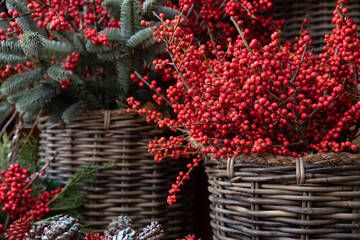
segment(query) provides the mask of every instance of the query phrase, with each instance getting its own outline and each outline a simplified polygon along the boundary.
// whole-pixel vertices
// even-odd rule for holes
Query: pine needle
[[[92,167],[93,163],[90,163],[82,169],[76,173],[69,179],[68,180],[60,193],[52,198],[47,204],[47,205],[56,204],[57,208],[61,208],[61,205],[69,205],[68,201],[70,201],[63,197],[66,195],[79,195],[79,191],[84,185],[85,184],[81,182],[91,179],[93,179],[96,173],[100,171],[108,168],[117,161],[115,160],[109,162],[102,166],[97,168]],[[71,199],[72,202],[75,199]],[[54,202],[58,200],[58,202]]]

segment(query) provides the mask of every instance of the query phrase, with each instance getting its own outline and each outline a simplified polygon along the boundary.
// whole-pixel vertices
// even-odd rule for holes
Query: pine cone
[[[155,221],[156,222],[151,222],[151,224],[146,226],[140,234],[139,233],[138,239],[141,240],[161,240],[165,238],[165,235],[163,230],[162,229],[162,225]]]
[[[83,240],[101,240],[105,238],[102,236],[101,237],[99,233],[87,233],[84,238]]]
[[[41,223],[32,226],[30,231],[26,235],[26,240],[41,240],[41,238],[43,234],[44,229],[49,226],[50,226],[50,223]]]
[[[4,236],[5,240],[17,240],[24,239],[26,234],[30,231],[31,227],[31,221],[28,219],[24,218],[20,218],[12,223],[7,229],[6,233],[4,233]]]
[[[117,235],[120,231],[125,229],[129,227],[131,228],[132,226],[132,220],[125,216],[120,216],[112,220],[112,222],[108,225],[108,229],[104,232],[105,236],[105,237]]]
[[[137,239],[136,232],[133,228],[129,227],[128,227],[124,229],[119,231],[116,235],[110,236],[107,237],[107,240],[135,240]]]
[[[78,220],[69,216],[65,216],[58,219],[58,220],[47,223],[38,224],[31,229],[29,234],[26,236],[26,240],[78,240],[82,239],[82,233],[80,230],[82,226],[80,225]]]

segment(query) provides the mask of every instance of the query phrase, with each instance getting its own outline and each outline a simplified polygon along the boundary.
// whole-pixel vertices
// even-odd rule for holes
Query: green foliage
[[[37,61],[41,59],[43,56],[45,48],[44,46],[44,42],[41,36],[38,32],[31,31],[28,31],[24,32],[20,40],[20,44],[27,58]]]
[[[14,11],[18,11],[21,17],[16,18],[15,20],[20,24],[22,30],[23,29],[25,33],[25,31],[30,31],[37,32],[38,30],[34,21],[29,15],[30,12],[28,8],[27,7],[28,2],[25,0],[6,0],[6,5],[7,9],[13,9]]]
[[[146,13],[154,11],[161,6],[165,5],[168,1],[169,0],[145,0],[143,4],[143,11]]]
[[[123,96],[127,96],[125,95],[127,94],[129,89],[130,77],[129,77],[132,71],[131,66],[131,59],[129,56],[125,56],[124,58],[119,61],[117,69],[117,81],[118,85],[117,87],[121,92]],[[120,99],[123,101],[126,99]]]
[[[51,179],[47,177],[45,177],[39,176],[39,180],[40,180],[43,186],[45,186],[46,190],[47,191],[51,191],[56,189],[60,187],[63,187],[64,184],[58,179]]]
[[[127,42],[127,46],[131,48],[135,48],[139,46],[141,44],[145,42],[150,39],[154,40],[153,41],[154,44],[156,42],[155,39],[155,38],[153,35],[153,30],[150,28],[146,28],[137,32],[129,38]]]
[[[134,24],[134,17],[133,0],[124,0],[122,1],[121,10],[121,18],[120,16],[121,26],[120,33],[122,38],[124,39],[128,39],[132,36],[133,32]]]
[[[11,76],[5,80],[1,86],[0,90],[3,94],[7,95],[11,95],[22,90],[23,90],[38,80],[42,77],[42,72],[40,67],[39,69],[29,70],[31,71],[19,73]]]
[[[76,210],[82,203],[86,195],[86,192],[82,192],[82,188],[84,187],[86,183],[96,178],[96,174],[102,170],[109,168],[116,161],[112,161],[107,163],[100,167],[94,167],[92,162],[90,163],[76,173],[70,178],[67,181],[61,192],[57,195],[52,198],[48,203],[49,207],[54,211],[63,211]]]
[[[106,61],[110,62],[111,61],[115,61],[115,60],[120,58],[121,54],[118,50],[111,50],[109,51],[103,52],[99,52],[97,55],[100,59]]]
[[[166,19],[174,19],[176,15],[177,16],[180,16],[181,14],[181,12],[177,10],[170,7],[165,6],[161,6],[156,10],[156,14],[159,15],[160,13],[164,13]],[[182,17],[184,17],[183,15]]]
[[[66,94],[70,97],[76,102],[83,100],[87,105],[90,109],[99,109],[103,107],[103,103],[90,92],[88,88],[81,84],[73,82],[70,85],[65,91],[64,94]]]
[[[76,34],[73,34],[73,44],[75,48],[76,52],[87,55],[86,46],[86,40],[84,35],[78,33],[74,33]]]
[[[80,101],[74,104],[73,104],[64,111],[62,115],[62,119],[67,123],[71,121],[71,119],[72,119],[79,114],[81,114],[86,108],[86,102],[82,100],[80,100]]]
[[[52,122],[56,122],[60,121],[63,113],[73,102],[69,97],[64,94],[60,94],[52,101],[44,106],[43,112],[49,112],[49,121]]]
[[[33,136],[29,136],[24,133],[22,137],[19,142],[19,145],[21,152],[19,151],[17,156],[16,163],[18,163],[22,168],[26,168],[30,170],[31,173],[37,172],[36,171],[39,165],[39,162],[37,161],[38,157],[38,148],[37,146],[38,142],[37,138]]]
[[[18,64],[22,64],[26,62],[27,60],[25,56],[20,56],[12,54],[6,54],[0,53],[0,61],[2,61],[6,62],[6,64],[13,66],[17,65]]]
[[[60,90],[60,86],[58,83],[54,82],[54,83],[45,82],[43,83],[38,85],[26,91],[21,95],[16,104],[16,107],[19,112],[27,112],[32,110],[36,111],[41,108],[44,104],[49,102],[58,95],[58,94]]]
[[[3,125],[4,124],[1,124],[2,122],[3,123],[6,118],[7,118],[9,113],[13,110],[13,106],[6,101],[2,99],[0,100],[0,124]]]
[[[70,44],[65,42],[50,40],[45,39],[44,42],[45,52],[48,58],[49,57],[50,59],[51,56],[62,57],[66,57],[66,56],[71,54],[74,50],[74,47]]]
[[[121,8],[122,0],[104,0],[102,3],[102,7],[107,10],[110,15],[112,15],[115,19],[119,20],[120,18],[121,12]]]
[[[114,42],[123,44],[125,43],[125,39],[123,39],[121,34],[121,30],[116,28],[108,28],[110,29],[106,29],[98,33],[100,34],[105,33],[107,36],[110,42]]]
[[[0,41],[0,61],[3,61],[11,65],[16,65],[19,63],[24,63],[26,60],[26,58],[23,50],[20,44],[16,42],[8,41]]]
[[[50,31],[57,40],[62,42],[69,43],[73,44],[74,32],[69,30],[65,30],[67,31]]]
[[[3,170],[7,168],[7,162],[8,164],[7,158],[8,160],[7,156],[11,150],[11,141],[8,137],[6,133],[4,133],[1,140],[0,145],[0,169]]]
[[[25,55],[20,44],[16,42],[4,41],[0,41],[0,52],[3,54],[11,54],[21,56],[25,56]]]
[[[111,48],[103,45],[101,44],[102,45],[97,45],[93,44],[93,42],[92,41],[88,41],[86,45],[86,49],[91,53],[98,53],[111,52]]]
[[[59,82],[69,80],[71,77],[72,73],[59,66],[55,65],[53,65],[47,69],[47,74],[50,78]]]
[[[37,139],[34,137],[23,134],[19,141],[18,151],[16,153],[16,161],[22,168],[26,168],[30,170],[30,173],[35,173],[39,163],[37,160],[38,156]],[[8,155],[11,151],[11,140],[5,132],[0,142],[0,169],[7,169],[8,159]]]

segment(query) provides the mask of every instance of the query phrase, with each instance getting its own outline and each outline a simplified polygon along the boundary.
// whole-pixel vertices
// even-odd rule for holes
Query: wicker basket
[[[183,163],[170,159],[166,159],[160,164],[156,164],[152,155],[147,152],[148,141],[153,139],[160,134],[160,130],[151,125],[146,124],[145,120],[122,111],[94,111],[85,113],[64,127],[58,124],[48,123],[46,117],[39,120],[40,138],[40,144],[45,146],[41,151],[40,155],[43,161],[49,161],[57,153],[55,160],[51,162],[47,172],[55,179],[59,179],[64,182],[81,168],[91,162],[97,167],[112,160],[117,159],[116,164],[109,169],[100,172],[96,181],[87,184],[88,193],[83,208],[80,212],[86,225],[87,223],[94,232],[103,232],[112,218],[121,215],[129,216],[133,220],[135,228],[139,229],[156,220],[163,225],[168,239],[179,237],[192,231],[194,220],[195,188],[190,186],[178,195],[179,203],[172,206],[167,204],[166,199],[171,183],[175,181],[178,172]]]
[[[284,157],[265,155],[246,155],[240,156],[235,159],[229,159],[226,164],[211,160],[205,161],[206,171],[208,176],[211,206],[211,225],[213,229],[213,239],[228,240],[250,239],[254,240],[293,239],[360,239],[360,192],[359,188],[360,182],[360,155],[344,153],[324,153],[298,158]]]
[[[322,48],[325,44],[324,38],[325,34],[331,34],[335,26],[330,22],[333,17],[333,12],[337,3],[337,0],[292,0],[288,1],[278,0],[273,0],[275,11],[275,19],[283,19],[286,21],[286,25],[282,30],[282,39],[285,40],[294,41],[295,37],[300,35],[300,29],[304,18],[308,13],[308,23],[303,27],[308,30],[313,42],[312,46],[316,54],[322,52]],[[348,6],[349,10],[348,16],[354,19],[354,23],[360,26],[360,0],[351,0]],[[358,27],[358,33],[360,30]]]

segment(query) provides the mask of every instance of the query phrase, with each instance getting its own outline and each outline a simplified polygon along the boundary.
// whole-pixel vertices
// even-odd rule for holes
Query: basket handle
[[[296,159],[296,179],[297,185],[301,185],[305,183],[305,166],[303,157],[301,157]]]

